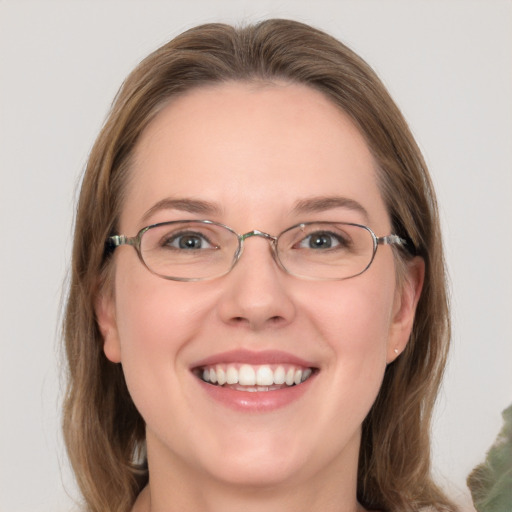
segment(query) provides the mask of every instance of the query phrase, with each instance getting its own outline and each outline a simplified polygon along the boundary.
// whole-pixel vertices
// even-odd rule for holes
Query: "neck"
[[[158,496],[152,496],[151,487],[149,483],[140,494],[131,512],[171,512],[180,510],[210,512],[222,511],[231,512],[238,512],[242,510],[246,512],[281,512],[285,510],[304,511],[311,512],[315,511],[330,512],[362,512],[366,510],[354,499],[349,499],[327,493],[317,495],[316,499],[300,499],[303,493],[290,491],[283,497],[272,496],[273,492],[258,491],[239,493],[222,493],[212,500],[212,496],[196,495],[196,503],[193,509],[183,509],[183,503],[190,504],[190,500],[186,499],[182,496],[175,496],[172,500],[172,509],[170,509],[167,500],[164,505]]]
[[[150,481],[137,500],[132,512],[174,512],[185,510],[189,512],[263,512],[280,512],[287,510],[314,512],[363,512],[356,499],[358,442],[355,443],[353,449],[342,460],[338,459],[333,460],[330,465],[316,472],[302,471],[280,481],[261,484],[226,481],[197,470],[178,458],[163,460],[162,452],[148,440],[148,458]]]

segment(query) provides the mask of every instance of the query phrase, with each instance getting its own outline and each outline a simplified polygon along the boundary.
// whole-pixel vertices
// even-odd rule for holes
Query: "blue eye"
[[[191,232],[186,232],[182,233],[174,234],[163,241],[163,247],[169,247],[174,249],[187,250],[191,250],[210,249],[215,248],[203,234]]]
[[[315,232],[303,238],[299,243],[297,247],[302,248],[320,250],[330,249],[338,247],[342,245],[346,245],[345,241],[338,235],[332,233],[326,232]]]

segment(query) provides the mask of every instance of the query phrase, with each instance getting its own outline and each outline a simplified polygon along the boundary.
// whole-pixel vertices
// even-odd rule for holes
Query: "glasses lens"
[[[371,263],[375,250],[375,240],[370,230],[364,226],[341,223],[320,223],[301,224],[286,231],[279,237],[277,251],[280,262],[289,273],[298,276],[317,279],[345,279],[362,273]]]
[[[143,234],[141,240],[141,255],[146,266],[154,273],[165,278],[179,280],[195,280],[216,277],[224,274],[230,270],[238,244],[238,239],[235,233],[223,226],[210,222],[181,221],[159,224],[149,227]]]

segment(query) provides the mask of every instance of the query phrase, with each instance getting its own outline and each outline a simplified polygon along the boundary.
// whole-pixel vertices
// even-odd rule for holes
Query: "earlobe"
[[[417,257],[406,263],[406,274],[396,294],[387,352],[387,362],[388,364],[395,360],[404,350],[410,337],[413,327],[416,309],[421,293],[423,287],[425,272],[425,264],[423,258]]]
[[[101,334],[103,338],[103,347],[106,357],[112,362],[117,363],[121,362],[121,349],[116,320],[115,309],[115,301],[110,293],[100,292],[95,302],[95,309],[96,317]]]

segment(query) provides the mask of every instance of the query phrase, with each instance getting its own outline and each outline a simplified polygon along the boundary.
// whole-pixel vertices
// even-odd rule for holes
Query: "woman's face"
[[[358,456],[361,425],[377,395],[387,365],[406,344],[422,279],[412,272],[411,284],[397,290],[394,260],[390,246],[380,246],[371,267],[359,276],[341,281],[306,280],[286,274],[273,259],[268,241],[260,237],[247,238],[243,255],[232,271],[223,277],[200,282],[175,282],[155,276],[142,265],[133,247],[119,247],[115,252],[114,294],[106,294],[98,301],[97,312],[108,359],[121,362],[131,396],[146,423],[150,470],[244,485],[321,481],[334,474],[353,478]],[[275,235],[296,223],[314,221],[340,221],[367,225],[379,236],[391,234],[390,221],[377,184],[376,165],[365,142],[352,122],[320,93],[304,86],[233,83],[197,89],[171,101],[147,128],[138,143],[120,221],[120,232],[132,236],[148,224],[185,219],[208,219],[225,224],[242,234],[256,229]],[[201,380],[203,370],[218,372],[278,372],[313,373],[301,384],[270,389],[249,386],[220,386]]]

